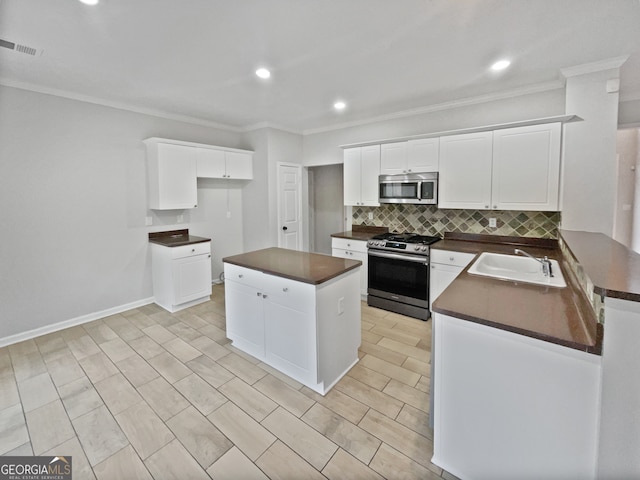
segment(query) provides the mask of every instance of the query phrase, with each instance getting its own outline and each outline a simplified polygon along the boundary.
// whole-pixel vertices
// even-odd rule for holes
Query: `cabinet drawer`
[[[233,281],[244,285],[253,287],[257,289],[262,289],[264,284],[264,274],[259,271],[227,263],[224,263],[224,271],[225,281]]]
[[[171,247],[171,257],[175,259],[211,253],[210,242],[203,242],[201,243],[193,244],[176,247]]]
[[[332,248],[337,249],[348,250],[365,253],[367,252],[367,242],[363,240],[357,240],[341,238],[332,237]]]
[[[291,309],[301,312],[315,312],[315,286],[307,283],[292,280],[272,275],[264,274],[264,283],[265,293],[271,301]]]
[[[452,251],[431,249],[430,258],[431,263],[435,263],[454,266],[465,267],[475,258],[476,254]]]

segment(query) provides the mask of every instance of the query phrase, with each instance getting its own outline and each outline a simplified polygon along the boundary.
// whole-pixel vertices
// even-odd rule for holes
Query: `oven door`
[[[368,294],[420,307],[428,308],[429,272],[429,261],[427,257],[379,251],[369,249],[368,254]]]

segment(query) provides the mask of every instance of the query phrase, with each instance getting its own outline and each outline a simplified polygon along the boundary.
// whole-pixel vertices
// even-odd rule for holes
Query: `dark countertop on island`
[[[545,240],[481,235],[466,237],[445,235],[445,239],[433,245],[431,249],[436,249],[476,253],[487,252],[513,254],[513,249],[519,247],[535,256],[546,256],[558,260],[568,286],[564,288],[547,287],[469,274],[467,270],[473,261],[469,265],[434,302],[432,308],[435,312],[459,318],[591,353],[600,354],[602,346],[602,325],[598,323],[590,304],[565,260],[555,240]]]
[[[260,271],[269,274],[291,279],[297,281],[318,285],[349,271],[362,266],[362,261],[339,258],[327,255],[279,248],[268,248],[260,250],[223,258],[223,262]]]
[[[560,235],[566,246],[592,282],[594,292],[605,297],[616,298],[633,301],[640,302],[640,255],[622,244],[601,233],[578,231],[560,230]]]
[[[208,242],[212,239],[190,235],[188,229],[182,229],[180,230],[176,230],[161,232],[151,232],[148,234],[149,238],[149,242],[169,247],[175,247],[187,245]]]

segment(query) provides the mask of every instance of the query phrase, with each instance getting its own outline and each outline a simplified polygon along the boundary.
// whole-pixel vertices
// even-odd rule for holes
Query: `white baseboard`
[[[0,347],[2,347],[54,332],[116,314],[135,308],[154,303],[154,297],[143,299],[122,305],[96,312],[84,315],[71,319],[12,335],[0,339]]]

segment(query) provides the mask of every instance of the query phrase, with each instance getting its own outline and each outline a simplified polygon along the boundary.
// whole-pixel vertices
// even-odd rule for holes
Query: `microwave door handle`
[[[417,184],[417,200],[422,200],[421,196],[422,188],[422,181],[418,181]]]

